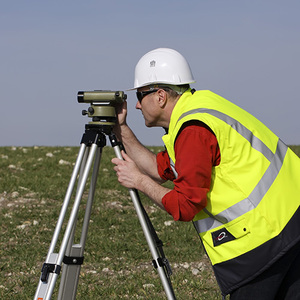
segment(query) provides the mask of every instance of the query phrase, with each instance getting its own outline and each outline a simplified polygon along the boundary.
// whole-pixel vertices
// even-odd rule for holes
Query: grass
[[[0,245],[0,299],[32,299],[36,290],[42,265],[45,260],[78,152],[79,147],[0,147],[0,222],[1,226]],[[77,299],[166,299],[158,273],[152,266],[152,258],[127,189],[119,185],[110,160],[114,155],[113,148],[105,147],[103,151],[96,191],[85,252],[85,260],[81,270],[77,295]],[[145,197],[141,194],[142,201],[164,245],[164,250],[173,270],[172,283],[177,299],[222,299],[208,260],[204,253],[198,237],[191,223],[174,222],[170,216],[156,207]],[[85,209],[86,191],[79,211],[78,222],[82,220]],[[300,155],[300,146],[291,146],[296,154]],[[56,295],[59,282],[57,282],[54,296]],[[76,233],[76,241],[80,231],[80,227]],[[154,152],[162,149],[153,147]]]

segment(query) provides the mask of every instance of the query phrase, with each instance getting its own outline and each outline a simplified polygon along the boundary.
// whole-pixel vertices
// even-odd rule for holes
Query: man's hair
[[[170,98],[176,98],[179,94],[179,93],[169,87],[164,87],[163,89],[168,93]]]
[[[174,85],[162,84],[158,84],[156,85],[152,85],[151,88],[161,88],[165,90],[169,95],[171,98],[175,98],[179,95],[181,95],[190,88],[190,86],[189,84],[181,85]]]

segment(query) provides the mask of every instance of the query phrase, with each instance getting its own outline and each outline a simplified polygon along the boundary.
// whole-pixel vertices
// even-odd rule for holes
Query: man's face
[[[142,87],[137,90],[138,101],[137,101],[136,105],[136,109],[142,110],[141,111],[145,120],[145,125],[148,127],[152,127],[159,126],[159,119],[161,111],[161,110],[158,103],[159,97],[158,93],[159,89],[149,89],[149,87]]]

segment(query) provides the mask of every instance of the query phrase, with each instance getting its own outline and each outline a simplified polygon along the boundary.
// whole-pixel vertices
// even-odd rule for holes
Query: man
[[[137,91],[138,100],[136,106],[142,113],[147,127],[165,127],[167,134],[162,137],[167,150],[155,155],[140,143],[126,123],[127,108],[125,102],[118,112],[118,124],[114,130],[124,145],[127,153],[122,152],[124,160],[114,158],[112,161],[120,183],[125,187],[138,189],[149,197],[153,202],[173,216],[174,220],[188,221],[192,220],[210,259],[223,296],[230,294],[231,299],[300,299],[300,160],[281,140],[264,125],[250,114],[223,98],[209,91],[195,91],[189,87],[194,80],[190,67],[184,57],[174,49],[160,48],[149,52],[142,57],[136,66],[134,87]],[[160,185],[166,180],[172,180],[174,184],[173,191]]]

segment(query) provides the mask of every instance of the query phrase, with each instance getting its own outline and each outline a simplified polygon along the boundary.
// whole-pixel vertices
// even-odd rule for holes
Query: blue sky
[[[0,22],[1,49],[0,54],[1,115],[0,122],[0,146],[29,146],[38,145],[61,146],[78,146],[88,119],[80,114],[88,106],[77,103],[77,91],[82,90],[109,89],[114,90],[124,90],[133,87],[134,68],[140,57],[150,50],[160,47],[174,48],[183,54],[189,62],[197,82],[192,86],[198,89],[209,89],[242,107],[262,121],[288,144],[300,144],[299,98],[300,42],[300,1],[259,0],[243,1],[232,0],[138,1],[122,0],[98,1],[49,1],[15,0],[11,1],[1,1]],[[128,122],[142,143],[149,145],[162,145],[161,137],[164,131],[159,128],[145,128],[141,113],[134,108],[136,101],[134,92],[127,92],[129,107]]]

